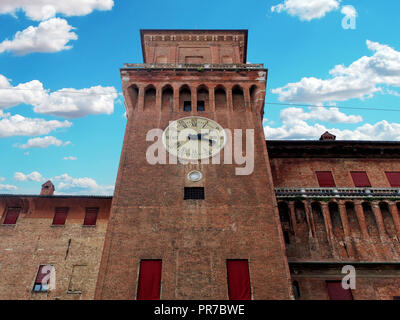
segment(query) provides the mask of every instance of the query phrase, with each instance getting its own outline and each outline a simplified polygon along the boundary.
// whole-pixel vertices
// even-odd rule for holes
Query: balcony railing
[[[165,63],[145,64],[141,64],[127,63],[123,65],[125,69],[178,69],[203,70],[230,70],[228,69],[237,70],[254,70],[265,69],[263,64],[204,64],[197,64],[175,63]]]
[[[388,199],[393,198],[400,199],[400,188],[275,188],[275,193],[278,198],[294,198],[298,197],[307,198],[384,198]]]

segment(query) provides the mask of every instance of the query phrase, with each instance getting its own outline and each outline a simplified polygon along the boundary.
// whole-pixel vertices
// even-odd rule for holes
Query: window
[[[400,172],[385,172],[391,186],[391,187],[395,188],[400,187]]]
[[[52,225],[65,225],[66,217],[67,219],[68,208],[55,208],[55,214],[53,220]]]
[[[293,284],[293,289],[295,300],[299,300],[299,299],[301,295],[300,294],[300,289],[298,281],[294,281]]]
[[[332,174],[331,171],[317,171],[316,174],[319,184],[320,187],[336,187],[336,185]]]
[[[371,187],[371,185],[366,172],[365,171],[362,171],[358,172],[351,172],[351,174],[355,187]]]
[[[54,267],[50,265],[40,265],[37,274],[34,284],[33,291],[36,292],[46,292],[49,290],[50,276],[51,272],[54,272]]]
[[[72,273],[70,281],[68,288],[68,293],[73,294],[81,294],[84,287],[85,281],[88,277],[88,267],[85,265],[74,265],[72,271]]]
[[[191,105],[191,101],[184,101],[184,111],[186,112],[190,112],[192,109]]]
[[[162,260],[141,260],[140,264],[140,268],[138,285],[137,300],[160,300],[161,276],[162,264]]]
[[[97,217],[99,209],[97,208],[86,208],[86,211],[84,221],[84,226],[94,226],[96,225]]]
[[[227,260],[228,289],[229,295],[229,300],[251,300],[250,279],[249,273],[248,260]]]
[[[204,112],[205,110],[205,101],[198,101],[197,104],[197,111],[200,112]]]
[[[330,301],[331,300],[353,300],[351,289],[343,289],[341,280],[337,281],[326,281],[327,288]]]
[[[5,218],[3,222],[3,225],[15,225],[19,216],[19,215],[21,208],[8,208],[7,211]]]
[[[191,200],[189,199],[197,200],[201,200],[205,199],[204,187],[185,187],[184,190],[184,200]]]

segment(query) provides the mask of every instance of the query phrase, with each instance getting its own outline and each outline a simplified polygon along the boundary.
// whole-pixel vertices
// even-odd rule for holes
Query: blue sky
[[[317,139],[326,130],[333,132],[339,139],[354,140],[400,140],[400,22],[398,16],[400,5],[398,0],[375,1],[371,0],[309,0],[187,1],[72,0],[63,2],[52,0],[2,0],[0,6],[0,193],[37,194],[45,179],[53,179],[58,194],[112,194],[117,171],[125,126],[124,110],[119,69],[126,62],[142,62],[139,30],[149,28],[192,29],[249,29],[248,62],[263,63],[269,70],[266,101],[287,105],[266,104],[264,125],[267,139]],[[342,27],[344,17],[348,23],[355,20],[355,29]],[[315,107],[302,107],[297,104],[311,104]],[[398,111],[368,110],[370,109],[393,109]]]

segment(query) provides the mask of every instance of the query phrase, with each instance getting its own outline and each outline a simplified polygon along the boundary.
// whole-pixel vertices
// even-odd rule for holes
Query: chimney
[[[53,183],[50,180],[43,184],[41,190],[40,195],[50,196],[54,194],[55,188]]]
[[[324,141],[329,141],[329,140],[331,141],[336,140],[336,136],[332,134],[327,131],[323,134],[322,134],[319,140]]]

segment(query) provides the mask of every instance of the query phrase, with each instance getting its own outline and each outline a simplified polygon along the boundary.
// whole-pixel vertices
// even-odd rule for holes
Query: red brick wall
[[[354,183],[350,175],[350,171],[366,171],[372,186],[378,188],[391,188],[384,171],[400,171],[400,162],[396,159],[345,159],[337,158],[333,159],[293,158],[275,158],[271,160],[271,166],[275,187],[319,187],[318,181],[315,172],[318,171],[332,171],[337,187],[354,187]]]
[[[1,197],[0,202],[1,223],[8,207],[21,207],[22,210],[15,226],[0,225],[0,299],[93,299],[97,276],[106,228],[108,221],[111,199],[81,198],[69,198],[7,197]],[[46,293],[33,293],[32,289],[40,264],[50,264],[55,267],[56,275],[56,290]],[[100,207],[97,223],[96,227],[82,227],[86,207]],[[69,210],[65,226],[51,226],[56,207],[68,207]],[[81,290],[81,293],[67,293],[70,287],[73,270],[77,266],[83,266],[78,277],[73,279]]]

